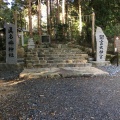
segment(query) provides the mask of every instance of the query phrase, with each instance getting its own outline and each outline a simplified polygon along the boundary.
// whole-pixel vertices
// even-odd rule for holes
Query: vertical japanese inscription
[[[16,37],[17,37],[16,33],[16,29],[15,25],[11,24],[6,24],[6,63],[12,64],[16,64],[17,62],[17,54],[16,41]]]
[[[102,59],[103,57],[103,46],[104,42],[103,44],[104,36],[105,35],[99,35],[99,45],[100,43],[99,52],[99,58]]]
[[[14,52],[13,54],[14,46],[13,35],[14,33],[12,27],[9,27],[8,30],[9,39],[8,37],[9,41],[8,39],[8,51],[9,57],[14,57]]]
[[[107,50],[108,42],[106,35],[105,35],[100,27],[97,27],[96,32],[96,40],[97,44],[96,55],[96,60],[100,62],[105,61],[106,57]]]

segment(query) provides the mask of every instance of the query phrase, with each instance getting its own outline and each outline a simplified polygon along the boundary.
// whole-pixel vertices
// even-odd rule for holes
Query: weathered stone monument
[[[33,40],[33,38],[30,38],[28,41],[28,49],[34,49],[35,48],[35,44]]]
[[[100,27],[97,27],[96,32],[96,45],[97,43],[96,48],[96,61],[91,61],[92,65],[95,66],[101,66],[110,65],[110,61],[106,61],[106,56],[107,52],[108,42],[106,35],[105,35]]]
[[[97,45],[96,54],[96,61],[101,62],[101,61],[105,61],[106,60],[106,56],[108,44],[108,41],[105,35],[100,27],[97,27],[96,32],[96,41]]]
[[[16,64],[17,62],[17,29],[15,25],[13,24],[7,24],[5,25],[6,29],[6,63],[9,64]]]

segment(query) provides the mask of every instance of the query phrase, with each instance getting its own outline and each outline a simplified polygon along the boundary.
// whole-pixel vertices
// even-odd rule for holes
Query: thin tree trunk
[[[92,54],[94,58],[95,49],[94,46],[95,48],[95,13],[93,11],[92,16]]]
[[[41,0],[38,0],[38,33],[40,37],[41,33],[41,26],[40,28],[41,24]]]
[[[82,20],[81,9],[80,0],[78,0],[79,10],[79,33],[81,37],[82,27]]]
[[[62,23],[65,24],[65,6],[66,0],[62,0]]]
[[[65,10],[66,12],[65,17],[65,21],[67,25],[68,19],[68,2],[65,6],[66,10]]]
[[[17,11],[15,11],[14,14],[15,25],[17,29]]]
[[[57,0],[57,23],[58,25],[60,21],[59,14],[60,16],[59,4],[59,0]]]
[[[50,0],[47,0],[47,33],[50,34]]]
[[[52,1],[50,0],[50,33],[51,35],[52,25]]]
[[[32,30],[32,24],[31,11],[31,0],[27,1],[29,2],[28,14],[29,18],[29,29],[30,37],[32,38],[33,37]]]

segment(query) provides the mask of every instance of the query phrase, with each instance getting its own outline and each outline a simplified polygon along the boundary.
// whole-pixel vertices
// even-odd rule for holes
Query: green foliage
[[[78,16],[77,12],[74,10],[71,11],[71,16]]]
[[[117,24],[113,26],[112,25],[110,26],[106,26],[105,33],[108,37],[110,37],[119,36],[120,34],[120,24]]]
[[[77,37],[80,39],[77,39],[78,43],[83,46],[91,47],[91,34],[92,28],[91,27],[91,23],[85,23],[84,21],[83,26],[81,36]]]
[[[110,0],[91,0],[90,5],[89,3],[89,7],[93,9],[95,11],[96,17],[96,25],[102,27],[104,30],[106,27],[107,26],[112,26],[116,24],[117,23],[119,23],[120,17],[120,12],[119,8],[120,4],[120,1]]]
[[[35,42],[38,41],[40,42],[41,38],[38,34],[34,34],[33,37],[33,39]]]
[[[14,1],[13,3],[12,1],[12,5],[11,9],[13,12],[13,14],[16,10],[17,14],[17,27],[22,29],[25,25],[25,21],[24,17],[26,14],[26,13],[25,9],[27,5],[27,1],[15,0]]]
[[[101,28],[105,30],[105,34],[109,37],[113,37],[116,35],[120,35],[120,25],[116,24],[120,22],[120,1],[118,0],[80,0],[80,4],[82,8],[82,15],[88,15],[92,13],[94,11],[95,13],[96,21],[96,26],[100,26]],[[51,16],[47,16],[51,18],[51,31],[52,31],[55,31],[56,29],[56,39],[59,41],[65,41],[70,38],[79,40],[81,44],[90,44],[91,42],[91,23],[83,22],[82,36],[80,37],[78,29],[79,24],[78,15],[79,15],[78,12],[79,7],[78,6],[78,0],[74,0],[74,2],[66,2],[66,12],[68,16],[66,18],[66,24],[58,24],[57,27],[55,27],[57,23],[55,18],[57,13],[56,10],[57,12],[56,4],[53,4],[51,11],[50,10]],[[13,0],[12,8],[10,9],[8,8],[6,3],[1,0],[0,1],[0,27],[3,27],[4,23],[5,22],[9,22],[13,23],[14,22],[13,17],[13,12],[16,10],[22,13],[21,18],[23,19],[20,19],[20,13],[18,16],[18,27],[20,27],[22,22],[23,27],[25,22],[23,18],[24,18],[23,15],[25,16],[29,15],[26,13],[28,12],[27,10],[25,11],[24,9],[28,8],[28,0]],[[37,13],[37,0],[32,0],[33,3],[31,3],[32,7],[32,15]],[[40,40],[39,36],[35,34],[34,35],[33,34],[34,38],[35,41]],[[29,37],[30,36],[25,36],[25,40],[26,42]],[[61,13],[61,8],[59,4],[59,9]],[[44,25],[40,25],[42,26],[40,27],[44,29]],[[70,24],[68,28],[68,23],[71,22],[71,26]],[[70,36],[68,33],[72,34],[71,35],[71,38]],[[60,0],[60,3],[62,3],[62,0]],[[53,33],[51,32],[51,33],[51,37]],[[52,0],[50,1],[54,2]],[[46,0],[45,3],[46,5]],[[34,6],[33,4],[34,2]]]
[[[26,0],[13,0],[12,5],[12,9],[17,10],[19,10],[21,8],[27,8],[28,6],[28,1]]]
[[[28,39],[31,37],[27,34],[25,34],[24,37],[24,41],[25,47],[27,45],[28,41]]]
[[[67,32],[68,24],[58,24],[56,28],[56,38],[58,41],[65,42],[65,41],[67,38]]]
[[[13,15],[11,10],[5,5],[2,6],[4,7],[0,7],[0,27],[4,27],[4,23],[7,22],[8,22],[11,23],[9,22],[13,23]]]
[[[24,35],[24,41],[25,47],[27,45],[28,41],[28,40],[30,37],[31,36],[27,33],[25,34]],[[34,42],[39,41],[40,42],[41,37],[35,33],[34,32],[33,38]]]

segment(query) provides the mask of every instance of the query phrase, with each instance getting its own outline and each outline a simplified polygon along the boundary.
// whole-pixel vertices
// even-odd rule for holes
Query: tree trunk
[[[59,14],[60,16],[59,4],[59,0],[57,0],[57,16],[56,14],[57,18],[57,23],[58,25],[60,21]]]
[[[29,4],[28,12],[29,20],[29,29],[30,37],[32,38],[33,37],[32,30],[32,24],[31,11],[31,0],[28,0]]]
[[[47,33],[50,34],[50,0],[47,0]]]
[[[38,0],[38,33],[40,37],[41,33],[41,26],[40,28],[41,24],[41,0]]]
[[[93,11],[92,16],[92,53],[93,57],[95,57],[94,52],[95,54],[95,47],[94,49],[95,45],[95,13]]]
[[[66,0],[62,0],[62,23],[65,24],[65,6]]]
[[[51,35],[52,27],[52,1],[50,0],[50,33]]]
[[[82,20],[81,9],[80,0],[78,0],[79,10],[79,33],[81,37],[82,27]]]
[[[65,18],[65,22],[67,25],[68,21],[68,7],[69,7],[68,3],[66,3],[65,8],[66,8],[65,11],[66,11]]]

